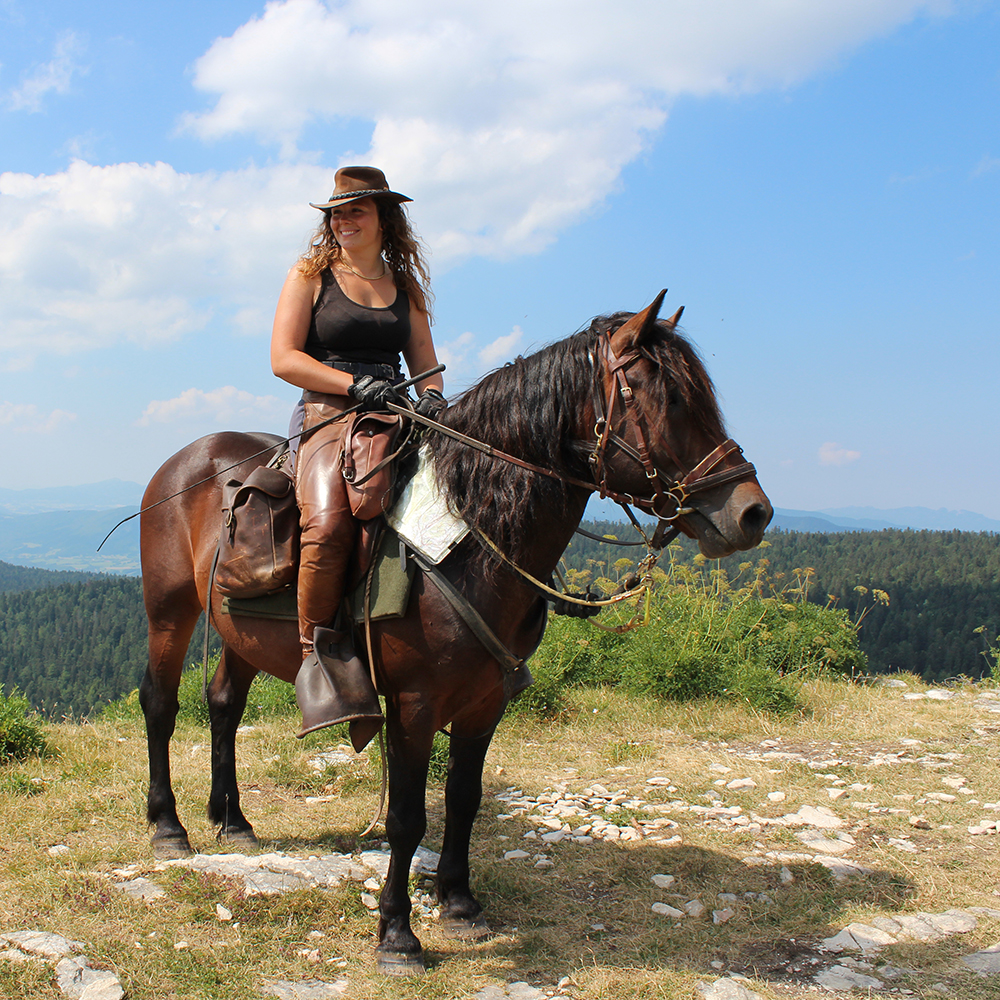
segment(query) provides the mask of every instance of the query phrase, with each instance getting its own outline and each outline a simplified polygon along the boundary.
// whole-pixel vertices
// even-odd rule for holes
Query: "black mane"
[[[574,440],[581,412],[591,403],[599,373],[594,367],[599,335],[617,330],[632,314],[618,313],[596,318],[587,329],[491,372],[459,397],[444,413],[444,422],[458,431],[538,466],[585,480],[590,479],[580,440]],[[509,556],[517,561],[530,541],[532,517],[542,503],[555,512],[564,513],[573,487],[489,456],[441,434],[430,434],[427,438],[439,482],[452,508],[469,524],[485,533]],[[671,388],[680,394],[691,419],[714,437],[722,439],[722,423],[712,383],[695,349],[663,321],[658,336],[640,349],[660,374],[662,413]]]

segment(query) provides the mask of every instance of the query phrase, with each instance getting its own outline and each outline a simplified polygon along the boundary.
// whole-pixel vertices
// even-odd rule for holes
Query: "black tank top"
[[[393,304],[388,307],[366,307],[355,302],[346,296],[330,269],[321,274],[322,289],[313,310],[310,328],[305,345],[305,352],[321,362],[341,360],[367,363],[398,364],[401,352],[410,339],[409,302],[407,293],[398,288]]]

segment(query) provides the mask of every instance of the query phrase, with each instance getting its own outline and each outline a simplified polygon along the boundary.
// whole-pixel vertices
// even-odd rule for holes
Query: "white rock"
[[[836,834],[836,839],[831,839],[818,830],[806,830],[795,833],[795,837],[807,846],[820,853],[831,855],[837,855],[848,852],[855,847],[855,839],[846,833]]]
[[[1000,941],[993,946],[962,958],[962,962],[971,969],[982,974],[1000,974]]]
[[[785,885],[793,883],[795,881],[795,877],[791,870],[786,866],[782,866],[780,870],[780,881]]]
[[[331,983],[318,980],[309,980],[297,982],[279,980],[268,984],[261,989],[265,995],[278,997],[282,1000],[331,1000],[345,995],[349,984],[347,979],[342,979]]]
[[[504,860],[520,860],[527,859],[530,855],[525,850],[516,849],[503,853]]]
[[[682,918],[686,916],[685,912],[661,902],[654,902],[651,907],[652,911],[656,914],[676,919]]]
[[[943,783],[952,788],[958,789],[966,785],[967,781],[965,777],[957,775],[952,776],[946,776],[941,779]]]
[[[669,778],[658,776],[654,776],[646,779],[646,784],[653,786],[668,786],[672,783]]]
[[[115,975],[109,971],[91,969],[86,958],[82,956],[72,958],[62,958],[55,967],[57,984],[61,992],[72,1000],[120,1000],[124,995],[124,991]]]
[[[683,908],[689,917],[697,918],[705,914],[706,908],[700,899],[693,899],[684,904]]]
[[[953,699],[957,696],[955,692],[943,689],[931,689],[926,693],[926,697],[930,700],[941,701],[948,701]]]
[[[367,892],[363,892],[360,897],[363,905],[371,911],[374,911],[378,910],[379,904],[377,899],[371,894]]]
[[[726,789],[733,790],[752,789],[757,787],[757,783],[752,778],[746,777],[747,778],[734,779],[726,784]]]
[[[728,978],[718,980],[710,984],[701,983],[697,984],[697,988],[702,994],[703,1000],[761,1000],[761,996],[733,979]]]
[[[877,927],[860,923],[851,923],[836,935],[821,942],[821,948],[826,951],[834,952],[849,951],[858,951],[865,955],[873,954],[883,947],[898,943],[896,938],[886,931]]]
[[[150,901],[166,897],[167,893],[158,885],[145,877],[139,877],[122,883],[116,883],[117,887],[131,897],[145,901]]]
[[[0,935],[0,940],[15,946],[22,951],[33,955],[52,960],[65,957],[81,950],[84,946],[82,942],[70,940],[59,935],[46,932],[30,931],[16,931],[8,934]]]
[[[840,965],[836,965],[828,969],[822,971],[814,977],[815,982],[826,989],[833,991],[845,991],[853,989],[879,989],[884,985],[881,980],[874,977],[865,975],[848,967]]]
[[[768,800],[775,803],[786,801],[786,793],[782,791],[772,791],[767,794]]]
[[[48,854],[54,857],[62,856],[70,853],[70,848],[64,844],[57,844],[48,848]]]
[[[654,874],[651,878],[652,884],[658,888],[665,889],[673,885],[676,881],[675,876],[667,874]]]
[[[717,925],[726,923],[735,915],[735,911],[729,907],[721,909],[713,910],[713,923]]]
[[[44,960],[39,956],[30,955],[15,948],[0,950],[0,962],[24,963],[25,962],[43,962]]]
[[[832,800],[836,800],[842,797],[846,794],[846,790],[843,788],[827,788],[826,790],[829,798]]]
[[[216,904],[216,911],[217,919],[224,922],[232,921],[232,912],[227,908],[221,904]]]
[[[844,821],[828,808],[823,806],[816,807],[809,805],[803,805],[797,812],[786,819],[796,817],[801,824],[812,826],[822,829],[838,829],[844,825]]]

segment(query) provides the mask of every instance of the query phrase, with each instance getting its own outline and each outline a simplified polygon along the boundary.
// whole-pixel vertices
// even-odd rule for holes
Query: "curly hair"
[[[414,304],[431,318],[431,303],[430,280],[422,243],[411,227],[408,216],[402,205],[386,198],[374,197],[383,236],[383,254],[397,287],[406,292]],[[315,277],[341,260],[342,249],[336,240],[331,226],[332,208],[322,209],[322,218],[310,241],[310,247],[297,261],[299,269],[306,277]]]

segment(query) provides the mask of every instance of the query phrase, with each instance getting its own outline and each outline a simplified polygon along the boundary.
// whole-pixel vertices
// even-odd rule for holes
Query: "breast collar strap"
[[[694,511],[686,503],[692,494],[709,490],[730,482],[748,480],[756,475],[755,466],[745,461],[719,472],[712,472],[729,456],[743,451],[733,439],[726,439],[689,471],[666,441],[661,439],[660,446],[676,469],[676,477],[669,476],[654,464],[649,447],[646,422],[628,380],[627,369],[642,356],[638,350],[632,349],[619,356],[614,353],[610,334],[603,333],[599,341],[601,359],[612,376],[605,405],[597,379],[594,386],[595,426],[596,441],[589,458],[592,474],[602,499],[607,496],[619,503],[629,503],[657,516],[661,521],[673,522]],[[606,452],[611,443],[619,450],[642,466],[650,486],[650,496],[640,497],[617,493],[607,487]],[[618,433],[613,421],[619,397],[623,404],[622,422],[629,422],[636,439],[635,448]]]

